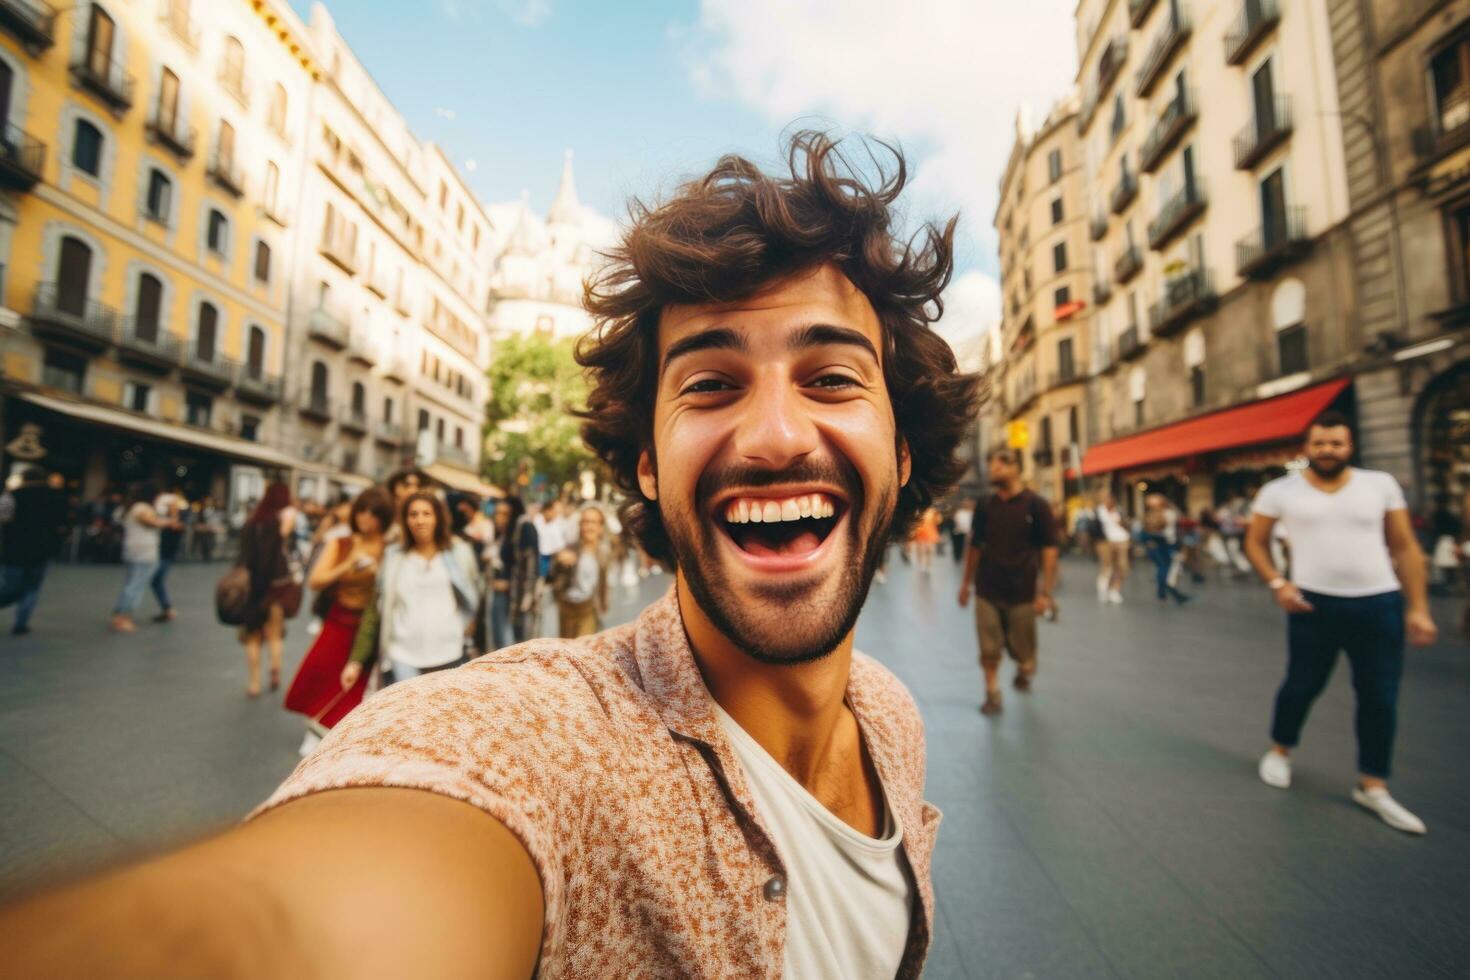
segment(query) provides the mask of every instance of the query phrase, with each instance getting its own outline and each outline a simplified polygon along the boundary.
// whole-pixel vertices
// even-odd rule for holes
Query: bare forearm
[[[1245,539],[1244,548],[1247,558],[1262,580],[1268,583],[1281,576],[1281,572],[1275,565],[1270,555],[1268,544],[1269,538],[1263,541],[1259,535],[1248,531]]]
[[[980,559],[980,549],[973,546],[967,549],[966,556],[963,584],[966,585],[973,583]]]
[[[1427,593],[1427,577],[1423,552],[1412,539],[1407,544],[1395,550],[1393,556],[1396,573],[1404,593],[1408,611],[1428,612]]]
[[[1042,592],[1049,597],[1053,593],[1057,574],[1059,549],[1055,547],[1042,548],[1041,556],[1042,562]]]

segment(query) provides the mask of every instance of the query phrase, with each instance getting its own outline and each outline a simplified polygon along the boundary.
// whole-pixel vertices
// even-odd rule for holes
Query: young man
[[[988,455],[989,478],[996,492],[979,504],[974,515],[964,575],[958,598],[961,607],[968,605],[973,587],[977,593],[975,613],[986,696],[980,712],[988,716],[1002,712],[999,682],[999,668],[1005,651],[1018,664],[1013,683],[1017,691],[1029,692],[1037,667],[1036,617],[1053,608],[1052,591],[1055,583],[1060,540],[1057,523],[1047,502],[1022,484],[1019,459],[1014,449],[998,448]],[[1038,571],[1043,582],[1037,591]]]
[[[1425,823],[1392,798],[1386,787],[1396,726],[1396,705],[1403,664],[1405,633],[1416,647],[1433,643],[1437,633],[1427,605],[1424,557],[1412,529],[1404,496],[1396,481],[1386,473],[1352,467],[1353,434],[1346,416],[1328,411],[1310,425],[1305,446],[1309,469],[1268,483],[1257,496],[1246,538],[1247,556],[1288,615],[1288,669],[1276,699],[1271,735],[1274,744],[1259,763],[1259,777],[1270,786],[1287,789],[1291,781],[1290,750],[1296,746],[1310,706],[1326,685],[1340,649],[1348,655],[1357,699],[1358,779],[1352,798],[1397,830],[1423,835]],[[1287,528],[1292,554],[1291,581],[1282,574],[1270,555],[1271,534],[1278,520]]]
[[[581,641],[535,641],[384,691],[349,715],[245,827],[176,855],[0,915],[0,947],[18,975],[203,976],[569,976],[918,977],[935,921],[929,868],[939,813],[923,800],[924,728],[910,696],[883,666],[853,651],[853,628],[884,545],[961,475],[953,453],[976,409],[977,379],[958,373],[951,350],[929,327],[951,268],[952,223],[908,249],[889,232],[905,170],[867,182],[823,135],[795,136],[789,176],[771,177],[733,156],[659,207],[634,206],[635,221],[587,301],[600,325],[578,352],[592,382],[583,434],[632,499],[625,518],[649,553],[677,568],[675,586],[633,623]]]

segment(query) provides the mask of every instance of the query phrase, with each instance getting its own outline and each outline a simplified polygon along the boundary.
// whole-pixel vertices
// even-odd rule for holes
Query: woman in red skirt
[[[361,702],[368,682],[366,674],[346,690],[339,681],[350,654],[362,614],[373,596],[377,572],[384,548],[384,537],[393,519],[393,502],[387,491],[376,487],[364,491],[352,502],[351,516],[352,536],[336,539],[325,547],[311,571],[308,582],[315,592],[331,591],[332,603],[313,645],[307,653],[286,696],[285,707],[308,717],[308,729],[300,754],[308,755],[323,734]]]

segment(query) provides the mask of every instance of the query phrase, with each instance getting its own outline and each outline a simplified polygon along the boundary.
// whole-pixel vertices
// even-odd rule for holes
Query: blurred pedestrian
[[[542,558],[535,509],[528,507],[528,513],[515,524],[514,561],[509,570],[510,580],[509,598],[513,639],[518,643],[539,637],[541,633],[542,609],[542,579],[540,568]]]
[[[185,535],[184,517],[188,509],[188,502],[179,488],[173,488],[161,493],[154,502],[154,508],[158,515],[170,523],[159,531],[159,563],[149,583],[152,591],[160,606],[160,612],[153,618],[154,622],[163,623],[171,621],[177,617],[167,587],[167,579],[170,571],[179,558]]]
[[[296,515],[288,488],[284,483],[274,482],[269,485],[240,532],[238,564],[249,571],[251,600],[237,635],[246,655],[248,675],[246,695],[253,698],[261,693],[261,662],[262,644],[267,648],[270,660],[269,689],[276,692],[280,685],[287,606],[290,602],[289,590],[299,589],[301,583],[295,580],[297,569],[293,567],[291,551]]]
[[[911,541],[915,563],[920,573],[926,576],[930,573],[935,552],[935,548],[940,539],[940,515],[937,508],[930,506],[922,512],[911,536]]]
[[[1096,548],[1099,560],[1099,572],[1097,584],[1098,602],[1123,603],[1122,589],[1129,573],[1132,538],[1126,518],[1118,508],[1115,497],[1109,493],[1104,495],[1095,509],[1095,514],[1098,526],[1098,539]]]
[[[494,513],[495,541],[489,566],[489,582],[487,638],[486,643],[487,650],[502,649],[516,642],[511,629],[511,581],[517,558],[516,534],[526,506],[518,496],[512,496],[497,502]]]
[[[975,507],[973,500],[966,498],[961,500],[953,515],[951,533],[952,539],[953,559],[957,565],[963,561],[966,546],[971,530]]]
[[[16,604],[16,614],[11,631],[12,635],[27,635],[30,631],[29,623],[39,602],[40,592],[49,562],[56,557],[67,517],[65,493],[50,485],[42,468],[33,464],[24,464],[19,471],[20,484],[7,492],[6,519],[0,527],[0,554],[4,564],[0,571],[0,608]]]
[[[340,672],[340,688],[350,690],[376,661],[385,679],[398,682],[458,665],[465,658],[479,608],[481,578],[475,549],[451,532],[451,516],[441,497],[430,491],[416,491],[406,498],[397,514],[404,533],[401,542],[385,548],[371,606],[366,609],[348,660]]]
[[[121,521],[123,544],[124,584],[114,608],[109,628],[117,632],[136,632],[137,626],[132,616],[160,564],[160,538],[163,530],[178,525],[158,514],[153,505],[158,496],[157,485],[151,482],[143,482],[135,485],[124,508]]]
[[[1438,634],[1428,607],[1424,556],[1413,531],[1403,492],[1391,474],[1350,466],[1354,450],[1352,426],[1346,416],[1329,410],[1310,425],[1305,447],[1309,468],[1270,482],[1256,498],[1246,546],[1251,562],[1288,616],[1288,663],[1286,676],[1276,696],[1270,747],[1258,766],[1260,778],[1270,786],[1287,789],[1291,782],[1290,752],[1298,743],[1309,709],[1326,685],[1340,651],[1347,652],[1355,692],[1359,775],[1351,797],[1397,831],[1425,834],[1424,822],[1392,798],[1387,788],[1397,724],[1396,707],[1403,668],[1405,639],[1419,647],[1433,642]],[[1287,525],[1294,559],[1289,581],[1274,562],[1268,545],[1277,522]]]
[[[361,492],[352,503],[350,518],[353,534],[335,539],[320,553],[307,582],[317,593],[331,589],[331,603],[319,634],[305,656],[288,691],[284,707],[307,717],[308,727],[301,748],[301,755],[309,754],[324,733],[361,702],[369,678],[365,673],[345,690],[340,682],[364,613],[373,598],[378,570],[386,547],[385,536],[394,521],[393,497],[383,488],[371,487]]]
[[[600,509],[589,505],[582,509],[579,516],[579,537],[575,545],[562,550],[555,556],[551,582],[552,590],[558,601],[560,637],[575,638],[599,632],[608,607],[607,573],[608,561],[605,545],[605,518]]]
[[[992,716],[1002,711],[999,676],[1000,663],[1006,653],[1017,663],[1013,686],[1022,693],[1031,690],[1038,663],[1036,617],[1053,609],[1052,591],[1056,580],[1060,533],[1050,508],[1042,498],[1022,485],[1019,459],[1014,449],[994,449],[988,456],[989,479],[996,491],[980,503],[973,518],[964,576],[958,599],[961,608],[969,604],[972,588],[976,594],[975,614],[986,693],[981,713]]]
[[[1193,598],[1177,588],[1179,569],[1177,565],[1178,549],[1178,512],[1162,493],[1152,492],[1145,496],[1142,523],[1142,536],[1147,555],[1155,566],[1157,598],[1162,601],[1172,598],[1181,606]]]
[[[425,472],[415,467],[406,467],[391,474],[386,482],[386,486],[390,494],[394,515],[398,513],[403,502],[413,493],[431,488],[431,480]],[[403,530],[395,518],[386,529],[388,544],[397,541]]]

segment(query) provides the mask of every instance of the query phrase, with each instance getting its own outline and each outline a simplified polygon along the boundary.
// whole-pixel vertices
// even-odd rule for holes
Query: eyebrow
[[[811,324],[793,333],[787,344],[788,350],[797,351],[817,346],[836,345],[855,346],[867,352],[876,361],[880,360],[876,348],[868,337],[856,329],[828,324]],[[746,334],[730,328],[722,327],[687,336],[671,344],[664,356],[661,374],[677,358],[699,352],[711,350],[732,350],[748,354],[749,346]]]

